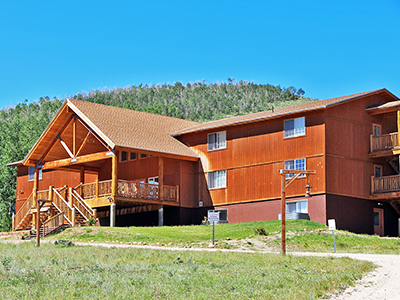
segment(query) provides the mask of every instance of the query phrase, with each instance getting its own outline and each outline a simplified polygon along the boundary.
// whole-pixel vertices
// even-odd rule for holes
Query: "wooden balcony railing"
[[[377,177],[372,176],[371,179],[371,194],[384,193],[400,191],[400,175],[395,175],[391,176]]]
[[[371,135],[370,138],[370,152],[374,152],[388,150],[398,147],[399,147],[398,137],[398,133],[389,133],[391,134],[386,134],[378,136]]]
[[[118,180],[117,196],[124,197],[136,198],[156,200],[160,200],[159,196],[159,192],[160,186],[157,184],[153,184],[145,183],[138,181]],[[163,185],[163,200],[172,201],[178,201],[178,195],[177,190],[178,190],[176,186],[169,186]]]
[[[105,180],[107,181],[102,181],[91,183],[84,184],[80,185],[74,189],[83,199],[91,199],[111,195],[111,185],[112,181],[110,180]]]

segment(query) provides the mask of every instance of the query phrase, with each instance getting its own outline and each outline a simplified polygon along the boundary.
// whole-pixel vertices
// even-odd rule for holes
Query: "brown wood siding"
[[[383,97],[374,95],[332,107],[326,110],[326,144],[327,192],[331,194],[335,194],[353,197],[369,198],[371,186],[371,177],[373,174],[373,164],[379,162],[369,159],[368,155],[370,148],[370,136],[372,133],[372,124],[374,123],[382,125],[382,133],[388,133],[396,131],[396,119],[392,117],[385,117],[381,115],[376,115],[372,116],[366,112],[366,108],[385,103],[390,100]]]
[[[325,149],[324,122],[324,116],[322,111],[314,111],[306,115],[302,114],[294,115],[284,119],[282,118],[208,131],[188,134],[181,137],[182,141],[200,155],[205,173],[218,170],[227,170],[227,189],[213,189],[209,191],[214,205],[280,198],[280,178],[279,169],[284,169],[284,160],[306,158],[306,169],[317,169],[317,175],[311,176],[311,184],[313,188],[313,193],[325,193],[325,164],[324,153]],[[304,136],[289,138],[284,138],[284,120],[305,116],[306,132]],[[207,151],[207,135],[212,132],[227,131],[227,148],[211,151]],[[306,179],[302,179],[294,183],[288,190],[288,197],[304,195]],[[200,200],[207,195],[206,191],[200,191]],[[206,188],[203,184],[202,188]]]

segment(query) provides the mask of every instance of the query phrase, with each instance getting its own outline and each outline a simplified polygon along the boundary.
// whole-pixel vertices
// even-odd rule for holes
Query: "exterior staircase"
[[[90,218],[94,218],[95,212],[73,188],[68,189],[65,187],[57,189],[51,187],[46,191],[39,191],[36,193],[36,197],[40,205],[40,214],[39,218],[40,224],[40,228],[39,233],[42,238],[63,227],[77,226],[86,225]],[[14,217],[13,230],[17,231],[35,229],[35,225],[37,212],[37,203],[34,201],[35,195],[34,191],[32,193]]]

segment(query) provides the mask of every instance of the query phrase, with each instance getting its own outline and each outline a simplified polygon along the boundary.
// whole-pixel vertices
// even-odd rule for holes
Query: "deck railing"
[[[91,183],[82,184],[75,188],[76,192],[84,199],[91,199],[111,195],[111,180],[105,180],[107,181],[102,181]]]
[[[372,194],[383,193],[391,192],[400,191],[400,175],[394,175],[390,176],[376,177],[372,176],[371,181],[371,192]]]
[[[389,150],[394,148],[399,147],[398,137],[398,133],[389,133],[391,134],[386,134],[378,136],[371,135],[370,138],[370,152]]]
[[[156,200],[160,200],[159,194],[159,190],[160,186],[157,184],[153,184],[136,181],[123,180],[119,179],[118,182],[117,192],[117,196],[124,197],[136,198]],[[177,190],[177,186],[169,186],[163,185],[163,200],[172,201],[178,201]]]

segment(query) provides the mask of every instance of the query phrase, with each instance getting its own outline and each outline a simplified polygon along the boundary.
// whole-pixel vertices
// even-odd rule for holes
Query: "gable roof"
[[[400,100],[386,89],[377,89],[379,90],[374,90],[350,95],[323,100],[315,101],[298,105],[285,107],[267,111],[232,117],[214,121],[212,121],[196,125],[192,127],[177,131],[172,134],[174,136],[179,136],[188,133],[207,130],[211,129],[215,129],[227,126],[232,126],[256,122],[279,117],[287,115],[326,108],[363,97],[381,93],[385,93],[397,100]]]
[[[192,150],[169,134],[197,124],[197,122],[132,110],[77,100],[67,99],[63,104],[61,108],[24,159],[22,164],[27,164],[28,161],[38,161],[45,151],[47,147],[41,146],[54,142],[64,124],[68,121],[72,114],[76,114],[81,119],[112,149],[119,147],[129,148],[137,150],[151,151],[179,156],[194,158],[198,159],[198,155]]]

